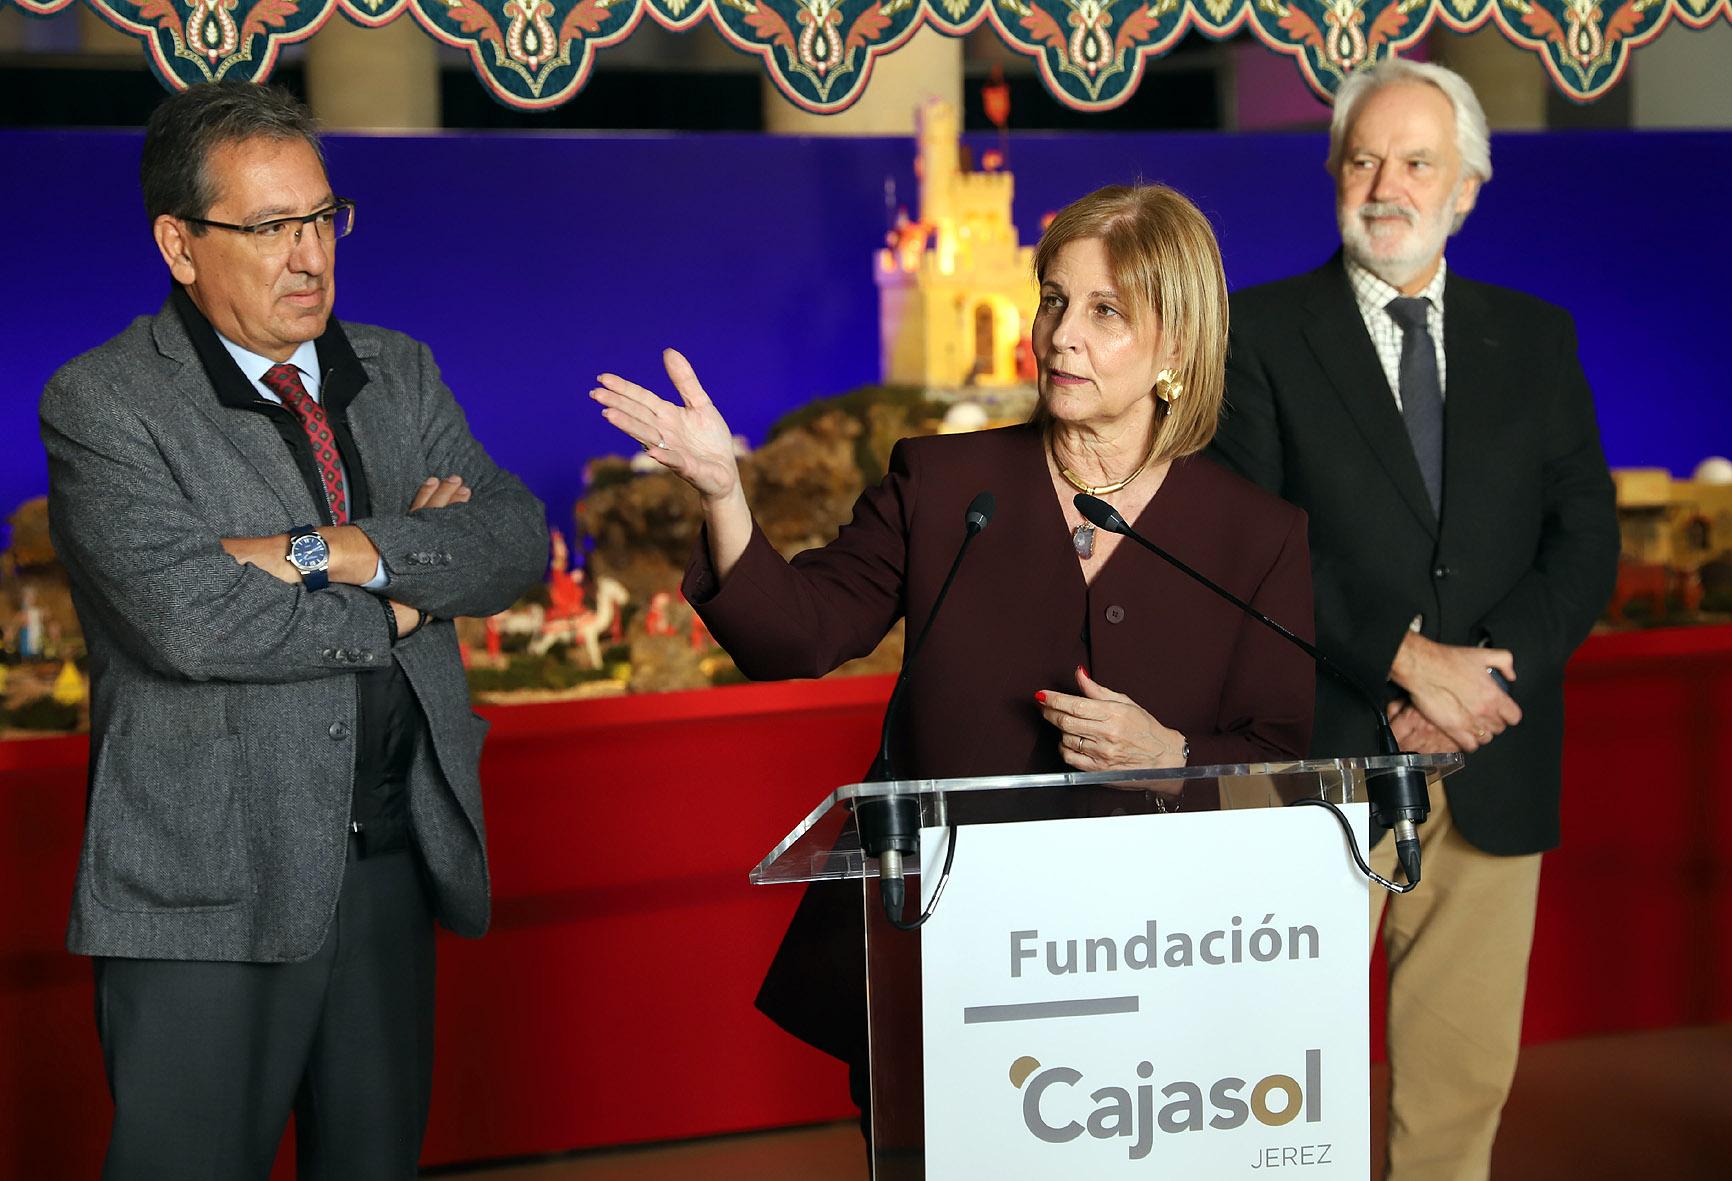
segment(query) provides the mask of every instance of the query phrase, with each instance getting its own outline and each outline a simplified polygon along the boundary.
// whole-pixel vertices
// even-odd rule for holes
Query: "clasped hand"
[[[1516,679],[1513,655],[1509,650],[1441,644],[1414,633],[1404,638],[1391,671],[1391,678],[1407,692],[1409,700],[1390,705],[1391,726],[1403,749],[1418,753],[1473,752],[1522,720],[1522,710],[1489,673],[1494,668],[1510,683]]]
[[[1035,694],[1043,717],[1061,731],[1061,752],[1066,764],[1080,771],[1126,770],[1144,768],[1176,768],[1184,765],[1185,736],[1165,726],[1126,695],[1099,685],[1080,666],[1076,671],[1080,695],[1047,690]]]

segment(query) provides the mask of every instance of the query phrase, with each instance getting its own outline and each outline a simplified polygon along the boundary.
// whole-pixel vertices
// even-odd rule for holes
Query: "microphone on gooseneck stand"
[[[1073,499],[1078,511],[1096,527],[1131,539],[1306,652],[1314,662],[1352,691],[1376,717],[1381,755],[1402,755],[1386,712],[1374,696],[1354,677],[1331,660],[1325,653],[1136,532],[1107,502],[1081,492]],[[1372,816],[1381,827],[1394,832],[1397,857],[1410,889],[1420,882],[1421,860],[1416,826],[1429,818],[1429,800],[1423,771],[1409,766],[1373,772],[1366,780]],[[1374,875],[1360,859],[1356,844],[1352,854],[1368,875],[1398,892],[1406,892]]]
[[[919,814],[917,802],[907,795],[864,800],[856,806],[856,821],[864,852],[879,859],[881,901],[888,919],[894,926],[905,927],[901,917],[905,901],[904,858],[918,853]],[[942,606],[970,543],[991,521],[996,508],[993,493],[983,490],[969,503],[965,517],[965,535],[931,609],[916,638],[911,641],[883,718],[879,751],[864,781],[879,782],[894,779],[890,749],[892,729],[917,655]],[[946,863],[954,850],[955,834],[952,830]],[[918,926],[927,916],[922,916],[906,927]]]

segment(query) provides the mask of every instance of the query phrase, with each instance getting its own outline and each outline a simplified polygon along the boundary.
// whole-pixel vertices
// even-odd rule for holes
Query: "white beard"
[[[1368,202],[1352,209],[1337,206],[1338,227],[1345,252],[1351,260],[1393,287],[1401,288],[1424,272],[1441,253],[1454,228],[1456,200],[1462,191],[1459,183],[1430,221],[1421,221],[1417,212],[1406,206]],[[1379,216],[1398,215],[1406,218],[1406,227],[1372,232],[1362,218],[1367,211]]]

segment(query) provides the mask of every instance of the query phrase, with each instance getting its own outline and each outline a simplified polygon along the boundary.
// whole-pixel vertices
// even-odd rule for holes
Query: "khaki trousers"
[[[1432,787],[1430,820],[1421,826],[1422,884],[1410,895],[1397,896],[1373,885],[1370,918],[1373,940],[1381,917],[1389,972],[1386,1038],[1390,1085],[1386,1179],[1390,1181],[1485,1181],[1489,1176],[1492,1147],[1517,1060],[1540,869],[1540,854],[1500,858],[1473,847],[1457,831],[1441,788]],[[1395,842],[1386,836],[1372,853],[1371,865],[1394,881]]]

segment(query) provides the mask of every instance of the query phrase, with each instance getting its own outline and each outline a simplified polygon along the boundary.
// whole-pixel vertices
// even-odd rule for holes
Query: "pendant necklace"
[[[1053,461],[1063,479],[1075,489],[1090,496],[1103,497],[1124,489],[1142,474],[1152,460],[1157,447],[1152,443],[1150,449],[1136,469],[1123,479],[1098,486],[1091,486],[1082,481],[1059,460],[1056,450],[1052,450]],[[1095,551],[1096,526],[1086,521],[1073,529],[1071,533],[1071,543],[1078,556],[1085,560],[1092,558]]]

